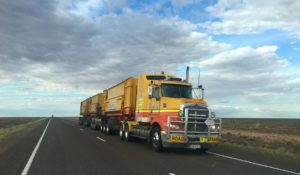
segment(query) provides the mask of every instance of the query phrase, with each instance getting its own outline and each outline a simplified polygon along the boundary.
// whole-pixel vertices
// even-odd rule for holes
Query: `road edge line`
[[[26,165],[23,170],[21,174],[22,175],[27,175],[32,163],[35,156],[40,145],[43,138],[50,123],[51,119],[50,118],[40,138],[31,155],[26,164]]]
[[[300,173],[292,171],[279,168],[267,165],[262,164],[249,161],[233,157],[220,154],[208,151],[207,152],[207,153],[218,156],[225,158],[226,158],[239,161],[242,162],[255,165],[271,169],[280,171],[293,174],[298,175],[300,175]]]
[[[107,141],[99,137],[95,137],[98,139],[104,142],[105,142]]]

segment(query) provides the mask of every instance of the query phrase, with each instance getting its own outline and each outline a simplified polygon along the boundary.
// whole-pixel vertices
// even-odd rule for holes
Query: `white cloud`
[[[283,59],[279,58],[277,54],[276,55],[277,46],[273,45],[269,46],[267,45],[256,48],[249,47],[243,47],[219,53],[210,59],[206,60],[200,62],[200,66],[205,68],[212,69],[215,71],[226,73],[239,73],[239,76],[246,72],[250,79],[251,77],[251,73],[256,75],[256,74],[264,72],[265,73],[274,71],[276,68],[285,67],[288,65],[288,61]]]
[[[257,107],[252,110],[255,112],[261,113],[263,111],[259,108]]]
[[[268,0],[255,1],[251,0],[239,1],[241,0],[219,0],[215,5],[207,7],[206,10],[210,13],[212,17],[217,18],[217,21],[209,21],[205,24],[207,29],[211,32],[217,34],[237,34],[258,33],[266,30],[273,29],[277,29],[289,32],[291,36],[295,36],[300,40],[300,10],[299,12],[300,5],[300,1],[296,0],[274,0],[271,2]]]
[[[38,81],[40,86],[52,85],[41,89],[55,89],[62,88],[93,91],[106,88],[120,81],[129,76],[135,76],[142,72],[159,72],[163,70],[172,73],[176,72],[177,67],[191,61],[202,60],[208,55],[212,55],[229,48],[227,44],[216,42],[209,35],[197,31],[197,25],[177,17],[161,18],[155,15],[139,13],[128,10],[121,14],[108,13],[89,20],[88,16],[73,15],[72,10],[77,10],[81,13],[85,9],[93,11],[90,7],[95,5],[95,8],[101,8],[106,1],[92,1],[84,1],[64,2],[60,5],[48,4],[29,4],[25,1],[20,2],[17,6],[28,7],[34,5],[29,9],[36,9],[41,15],[37,17],[32,14],[28,14],[28,10],[24,9],[23,15],[16,19],[10,14],[15,12],[1,10],[0,23],[4,25],[0,28],[0,43],[7,43],[0,48],[1,60],[0,69],[7,78],[17,81]],[[12,21],[19,25],[29,25],[21,31],[12,29],[14,25],[6,21]],[[9,8],[13,4],[6,2],[1,8]],[[116,9],[120,7],[124,5],[116,5]],[[65,14],[60,13],[62,10]]]
[[[108,0],[61,0],[63,1],[58,1],[58,4],[56,9],[56,13],[59,15],[63,16],[76,15],[80,17],[86,18],[95,17],[99,15],[97,14],[107,13],[111,13],[115,11],[116,10],[126,10],[127,6],[128,6],[126,0],[116,0],[112,1]]]
[[[277,54],[278,46],[274,45],[266,45],[258,47],[247,46],[234,48],[229,44],[217,42],[209,34],[198,31],[198,25],[177,16],[168,16],[163,18],[153,13],[137,12],[128,8],[124,1],[115,1],[115,4],[110,4],[106,1],[59,1],[63,4],[57,5],[54,0],[44,4],[37,1],[15,1],[3,1],[0,7],[0,84],[18,88],[7,90],[0,95],[11,102],[2,101],[1,115],[8,113],[7,106],[17,105],[16,111],[25,111],[26,107],[37,113],[44,111],[59,111],[63,114],[78,112],[79,101],[119,82],[130,76],[135,76],[143,72],[151,73],[163,71],[174,74],[182,74],[177,70],[188,65],[192,65],[194,69],[202,68],[201,82],[207,90],[205,96],[221,116],[243,116],[257,107],[262,109],[261,116],[268,112],[270,117],[277,111],[271,110],[284,98],[289,104],[297,104],[300,90],[299,74],[291,73],[289,62]],[[179,6],[186,6],[195,1],[174,1]],[[191,81],[197,82],[198,73],[191,72]],[[229,4],[227,11],[244,8]],[[222,8],[214,13],[222,18],[223,12]],[[67,109],[62,109],[63,104],[71,104]],[[115,10],[122,10],[122,13],[114,13]],[[282,108],[292,108],[284,104]],[[9,100],[9,96],[13,96],[14,99]],[[294,109],[295,113],[300,112]]]
[[[300,95],[299,97],[300,88],[299,75],[294,74],[294,71],[290,71],[290,62],[278,56],[276,52],[278,47],[274,45],[267,45],[255,48],[249,46],[232,49],[221,52],[206,60],[201,61],[198,63],[194,63],[196,68],[198,64],[201,68],[201,78],[200,83],[203,84],[206,90],[206,96],[209,102],[221,117],[284,117],[297,117],[297,111],[295,105],[290,105],[299,103]],[[193,73],[191,78],[192,82],[196,83],[197,74]]]

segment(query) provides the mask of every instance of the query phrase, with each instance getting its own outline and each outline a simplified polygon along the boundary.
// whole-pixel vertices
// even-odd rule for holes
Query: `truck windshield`
[[[192,98],[192,87],[190,86],[181,85],[173,84],[162,84],[162,96],[166,97],[181,98]]]

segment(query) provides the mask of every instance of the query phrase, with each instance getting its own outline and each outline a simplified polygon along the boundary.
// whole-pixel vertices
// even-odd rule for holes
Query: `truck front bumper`
[[[209,149],[217,146],[219,142],[217,141],[212,141],[214,142],[207,140],[209,141],[200,142],[200,138],[210,138],[207,136],[194,136],[191,140],[191,137],[187,137],[185,141],[180,142],[176,142],[169,140],[171,139],[167,137],[167,134],[162,133],[161,132],[162,142],[163,147],[168,148],[178,148],[195,149]]]

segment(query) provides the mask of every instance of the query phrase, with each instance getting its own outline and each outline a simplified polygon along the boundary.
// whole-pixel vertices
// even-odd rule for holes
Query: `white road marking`
[[[99,137],[95,137],[98,139],[104,142],[105,142],[107,141]]]
[[[175,175],[177,174],[171,173],[167,173],[170,175]]]
[[[280,171],[292,174],[299,175],[300,175],[300,173],[291,171],[289,170],[282,169],[271,166],[266,165],[262,164],[249,161],[240,159],[238,158],[233,157],[220,154],[212,152],[207,151],[207,153],[218,156],[225,158],[226,158],[242,162],[255,165],[271,169]]]
[[[80,128],[81,131],[85,130],[81,128]]]
[[[51,119],[50,118],[39,140],[37,143],[37,144],[32,153],[28,161],[21,174],[22,175],[27,175],[32,163],[35,156],[39,147],[44,136],[50,123]]]

